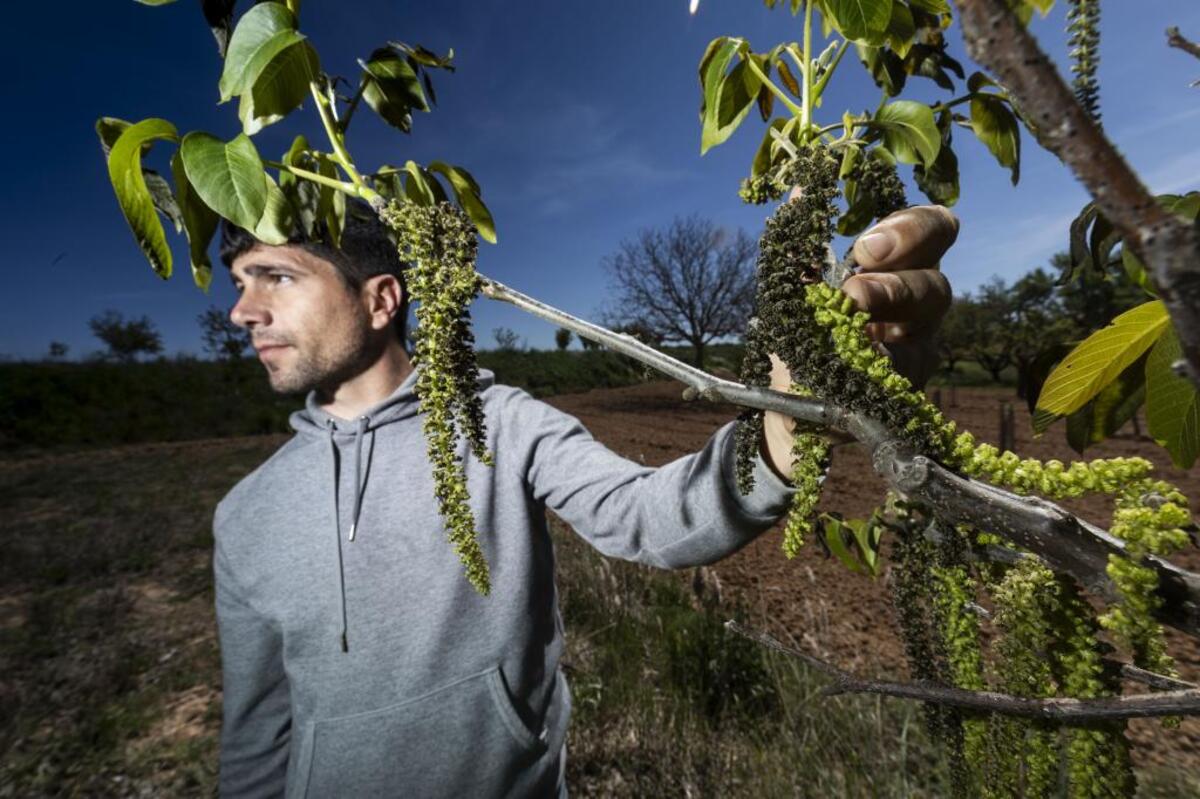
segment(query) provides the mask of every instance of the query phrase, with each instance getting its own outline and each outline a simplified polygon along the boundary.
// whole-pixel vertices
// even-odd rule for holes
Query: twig
[[[1085,725],[1098,721],[1135,718],[1185,715],[1200,715],[1200,689],[1192,688],[1155,693],[1092,699],[1052,698],[1041,699],[1020,697],[985,691],[976,691],[925,683],[905,683],[862,678],[811,655],[792,649],[765,633],[751,630],[731,620],[724,623],[728,630],[775,651],[797,659],[832,679],[834,683],[823,691],[824,696],[846,693],[868,693],[912,699],[976,711],[1031,718],[1068,725]]]
[[[1086,188],[1100,209],[1150,271],[1157,288],[1170,313],[1182,347],[1185,374],[1200,388],[1200,235],[1193,226],[1161,207],[1077,100],[1049,58],[1041,50],[1033,36],[1021,25],[1005,0],[956,0],[969,55],[996,75],[1016,102],[1037,140],[1067,165]]]
[[[869,448],[875,470],[896,490],[931,507],[938,518],[949,524],[962,524],[995,532],[1043,558],[1053,569],[1070,574],[1090,590],[1112,601],[1120,595],[1106,572],[1109,554],[1124,554],[1124,545],[1105,531],[1082,520],[1053,503],[1036,497],[1020,496],[995,486],[956,474],[896,439],[880,421],[827,402],[763,388],[754,388],[716,377],[675,359],[627,335],[615,333],[543,303],[490,278],[482,277],[482,294],[492,299],[507,302],[550,322],[635,359],[685,384],[684,398],[697,397],[786,414],[812,426],[849,435]],[[1162,621],[1194,637],[1200,637],[1200,577],[1152,556],[1142,561],[1157,571],[1162,605],[1155,615]]]
[[[1167,28],[1166,33],[1168,46],[1182,50],[1197,58],[1200,58],[1200,46],[1182,36],[1177,25]]]

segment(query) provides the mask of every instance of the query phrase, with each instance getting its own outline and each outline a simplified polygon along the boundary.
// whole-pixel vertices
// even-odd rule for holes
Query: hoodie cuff
[[[746,515],[760,520],[773,522],[787,513],[797,489],[782,479],[763,458],[761,453],[756,454],[752,464],[753,488],[749,494],[743,495],[737,485],[736,468],[736,450],[735,437],[733,433],[734,425],[731,425],[726,442],[726,483]]]

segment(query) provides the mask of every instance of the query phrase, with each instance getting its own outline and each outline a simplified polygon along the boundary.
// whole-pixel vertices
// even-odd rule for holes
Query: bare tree
[[[94,335],[108,347],[110,356],[124,362],[133,362],[140,353],[155,354],[162,351],[161,336],[150,319],[145,316],[135,319],[126,320],[122,314],[114,310],[109,310],[90,319],[88,324]]]
[[[68,345],[62,342],[56,341],[52,341],[49,346],[49,350],[48,357],[52,360],[61,360],[65,358],[69,349]]]
[[[509,328],[505,327],[498,327],[493,329],[493,335],[497,345],[497,349],[501,351],[518,351],[519,337],[517,333]]]
[[[251,345],[250,335],[247,330],[233,323],[227,312],[216,306],[212,306],[196,317],[201,328],[205,351],[222,360],[235,361],[241,358]]]
[[[609,313],[613,324],[637,324],[664,342],[682,342],[693,346],[695,364],[703,369],[705,346],[716,338],[742,333],[750,314],[753,300],[756,245],[744,231],[729,232],[696,215],[676,219],[665,229],[642,230],[634,239],[623,241],[615,254],[605,259],[604,266],[611,276],[616,292],[616,310]]]

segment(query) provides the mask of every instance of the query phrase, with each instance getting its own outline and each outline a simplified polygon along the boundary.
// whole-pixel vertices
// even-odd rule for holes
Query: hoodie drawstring
[[[368,450],[366,471],[362,467],[362,446],[368,420],[367,416],[363,416],[358,419],[355,446],[355,484],[354,506],[350,531],[348,537],[349,542],[355,540],[362,503],[362,498],[364,493],[369,470],[375,437],[373,430],[371,434],[371,440]]]
[[[340,605],[342,626],[340,640],[341,650],[348,653],[348,631],[344,560],[340,530],[338,450],[334,438],[335,428],[332,420],[327,420],[328,438],[330,449],[333,478],[332,482],[333,500],[333,512],[335,520],[335,536],[337,547]]]
[[[333,475],[333,511],[335,519],[335,535],[337,546],[340,605],[342,627],[340,644],[343,652],[348,652],[348,616],[343,548],[340,528],[339,485],[339,455],[335,439],[335,425],[332,419],[328,419],[327,426]],[[365,467],[362,459],[363,440],[367,432],[368,416],[363,416],[358,419],[355,438],[354,501],[350,530],[348,538],[352,543],[355,539],[375,441],[375,432],[370,430],[370,442],[368,446]]]

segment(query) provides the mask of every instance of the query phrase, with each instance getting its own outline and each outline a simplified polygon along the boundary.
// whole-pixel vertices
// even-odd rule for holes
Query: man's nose
[[[230,312],[230,319],[237,326],[250,329],[255,327],[268,325],[270,321],[270,315],[268,309],[258,299],[255,294],[250,288],[246,288]]]

